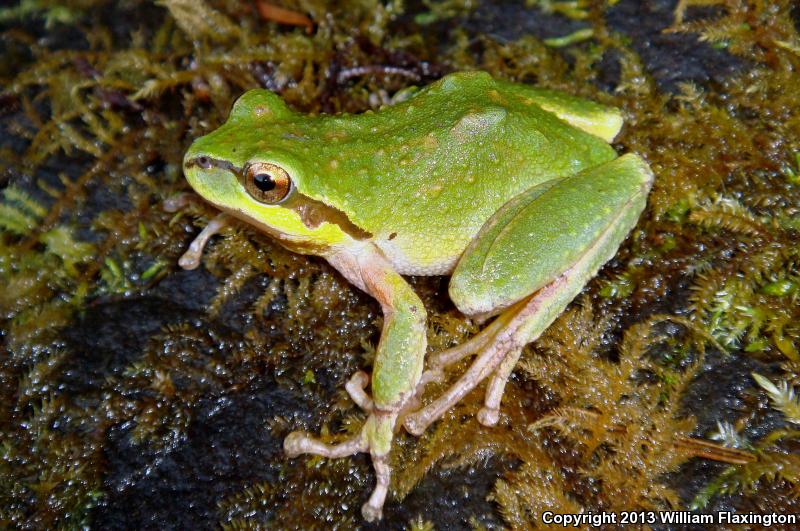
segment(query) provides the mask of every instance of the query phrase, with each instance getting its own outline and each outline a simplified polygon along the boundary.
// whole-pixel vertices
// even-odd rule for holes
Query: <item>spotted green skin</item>
[[[425,88],[409,100],[395,106],[358,115],[310,116],[291,112],[277,95],[265,90],[251,90],[238,100],[226,125],[194,142],[186,159],[204,154],[241,166],[254,160],[276,162],[289,169],[298,191],[344,212],[352,222],[373,236],[372,240],[389,248],[401,274],[446,274],[488,218],[509,200],[534,185],[612,160],[618,156],[604,139],[576,127],[536,104],[546,102],[595,126],[598,133],[614,134],[622,122],[617,111],[587,101],[524,85],[495,80],[481,71],[451,75]],[[248,205],[257,222],[273,216],[276,209],[260,207],[245,194],[220,196],[217,182],[204,183],[188,174],[194,188],[216,205]],[[293,234],[301,240],[319,240],[299,225],[282,219],[275,222],[279,232]],[[329,245],[341,242],[329,233],[322,237]]]
[[[390,475],[386,459],[399,416],[419,391],[426,347],[426,312],[420,300],[401,274],[451,274],[449,296],[462,313],[482,317],[500,314],[500,354],[508,357],[539,336],[615,252],[643,211],[653,177],[645,161],[633,153],[619,157],[609,144],[623,124],[619,111],[564,94],[493,79],[482,71],[450,74],[397,105],[358,115],[310,116],[292,112],[278,96],[266,90],[250,90],[237,101],[226,124],[194,142],[185,157],[184,170],[191,187],[212,204],[271,235],[290,250],[324,257],[349,281],[378,299],[385,317],[371,377],[371,399],[350,395],[370,413],[359,435],[334,448],[296,431],[283,442],[288,455],[311,453],[333,457],[369,450],[375,466],[377,485],[362,512],[368,520],[379,519]],[[288,198],[277,204],[263,204],[250,197],[240,179],[247,165],[260,162],[284,169],[294,184]],[[424,409],[404,418],[407,431],[411,417],[424,418]]]

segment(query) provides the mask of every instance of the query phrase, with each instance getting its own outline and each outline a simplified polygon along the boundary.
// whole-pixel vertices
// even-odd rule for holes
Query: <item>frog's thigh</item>
[[[647,193],[652,182],[652,174],[644,161],[636,155],[629,154],[566,178],[552,181],[532,188],[511,200],[489,219],[462,255],[451,277],[449,293],[459,310],[468,315],[487,315],[495,314],[537,291],[577,263],[601,238],[608,242],[603,252],[592,252],[597,256],[581,267],[586,270],[575,281],[584,284],[615,252],[618,245],[634,225],[645,205]]]
[[[557,181],[544,190],[533,190],[512,201],[489,221],[457,265],[450,287],[451,298],[464,313],[489,313],[524,298],[519,305],[507,309],[498,319],[504,323],[470,367],[441,397],[403,420],[409,433],[419,434],[490,374],[495,373],[488,387],[484,409],[479,414],[479,420],[488,426],[496,422],[504,386],[522,347],[539,336],[562,311],[604,263],[612,257],[643,209],[652,179],[649,168],[639,157],[628,155],[569,178]],[[563,216],[571,216],[575,227],[566,227],[555,221],[547,225],[547,216],[536,222],[537,214],[556,216],[553,206]],[[534,265],[539,261],[548,261],[548,256],[557,263],[545,273]],[[569,256],[553,255],[551,250],[558,245],[570,247]],[[600,219],[589,222],[583,214],[587,209]],[[613,210],[598,207],[598,199]],[[534,270],[528,276],[519,272]],[[498,282],[505,276],[511,282]]]

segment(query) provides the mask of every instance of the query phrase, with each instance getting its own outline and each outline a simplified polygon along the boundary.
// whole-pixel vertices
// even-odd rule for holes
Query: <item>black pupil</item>
[[[267,192],[271,191],[275,188],[276,184],[272,179],[271,175],[264,173],[260,173],[253,176],[253,181],[255,185],[259,190],[263,192]]]

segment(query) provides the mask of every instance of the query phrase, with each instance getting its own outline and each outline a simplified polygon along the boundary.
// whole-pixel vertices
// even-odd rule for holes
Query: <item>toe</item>
[[[480,423],[485,426],[491,427],[496,425],[499,419],[499,409],[484,407],[477,413],[477,418]]]
[[[284,440],[283,444],[284,450],[288,457],[293,458],[305,453],[307,436],[304,432],[296,431],[289,434]]]
[[[418,421],[415,414],[413,414],[405,417],[403,421],[403,425],[407,432],[411,434],[416,436],[420,436],[425,430],[426,426]]]
[[[378,521],[382,519],[382,507],[376,507],[367,502],[362,507],[362,515],[365,520],[369,522],[373,522]]]

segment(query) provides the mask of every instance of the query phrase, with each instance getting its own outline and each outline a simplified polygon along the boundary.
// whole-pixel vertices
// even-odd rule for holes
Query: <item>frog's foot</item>
[[[492,426],[496,425],[499,419],[499,410],[505,386],[521,354],[522,346],[506,353],[492,375],[486,391],[484,406],[477,414],[477,418],[480,423],[485,426]]]
[[[204,248],[212,236],[218,233],[231,223],[231,218],[226,214],[222,213],[212,219],[190,244],[186,252],[180,258],[178,262],[183,269],[190,270],[195,269],[199,266]]]
[[[366,413],[372,413],[374,406],[373,401],[364,391],[370,379],[369,375],[363,371],[357,371],[348,382],[345,387],[348,394],[355,403]],[[408,397],[398,412],[398,418],[402,420],[407,414],[418,409],[420,405],[419,397],[416,394]],[[401,422],[395,423],[394,432],[396,433],[401,426]]]
[[[346,391],[353,401],[355,403],[366,413],[371,413],[374,406],[372,399],[368,396],[364,390],[369,382],[369,375],[363,371],[356,371],[345,386]]]
[[[383,506],[386,498],[391,477],[391,468],[388,463],[388,455],[394,430],[398,416],[397,412],[379,410],[372,405],[372,400],[364,395],[362,386],[358,395],[363,394],[369,403],[370,414],[358,435],[341,443],[333,445],[326,444],[302,432],[291,432],[284,441],[284,449],[289,457],[296,457],[305,452],[329,458],[339,458],[363,452],[370,452],[376,476],[376,485],[369,499],[362,507],[362,514],[365,520],[372,522],[381,519]],[[359,386],[367,374],[360,371],[348,382],[348,393],[350,385]]]
[[[467,357],[477,353],[493,340],[496,335],[509,321],[508,317],[520,305],[516,305],[499,316],[476,335],[461,344],[433,355],[428,362],[428,367],[421,377],[416,396],[421,396],[424,390],[424,386],[432,382],[443,381],[445,368],[458,362]]]
[[[421,435],[427,427],[451,408],[488,376],[493,375],[486,390],[484,406],[477,415],[478,421],[487,426],[495,425],[499,418],[499,408],[505,385],[520,355],[523,346],[536,337],[531,337],[532,327],[545,329],[549,322],[541,326],[542,309],[555,298],[559,298],[567,283],[569,271],[541,289],[532,296],[506,310],[479,334],[458,347],[444,351],[432,359],[430,370],[424,372],[416,395],[421,395],[425,383],[440,379],[444,367],[454,363],[473,353],[479,354],[466,372],[445,392],[433,402],[415,413],[405,416],[403,423],[407,431],[415,435]]]
[[[231,224],[232,218],[224,213],[220,213],[210,221],[207,225],[190,244],[188,249],[181,257],[178,262],[183,269],[189,270],[196,269],[199,265],[205,247],[212,236],[218,233]],[[192,203],[197,203],[202,201],[198,195],[193,193],[181,193],[166,199],[162,204],[162,208],[167,212],[176,212],[185,208]]]

